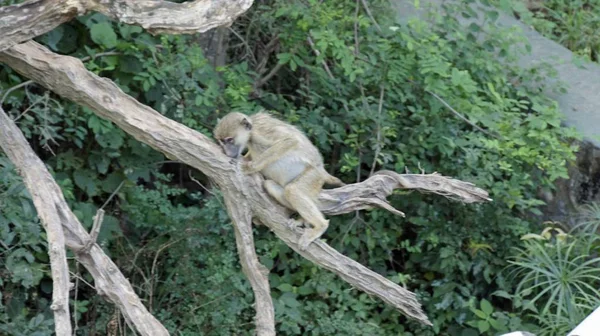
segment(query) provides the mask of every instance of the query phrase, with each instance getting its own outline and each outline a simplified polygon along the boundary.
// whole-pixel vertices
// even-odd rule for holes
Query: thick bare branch
[[[256,335],[261,336],[275,336],[275,321],[274,308],[270,291],[270,287],[268,279],[268,269],[259,262],[254,243],[252,227],[252,217],[251,206],[247,199],[241,198],[236,195],[236,190],[224,189],[224,198],[229,215],[232,220],[234,225],[237,249],[244,274],[248,277],[255,296],[255,308],[256,314],[255,318],[256,330]]]
[[[70,336],[72,332],[69,309],[69,273],[66,255],[62,221],[52,200],[54,196],[52,190],[45,187],[46,181],[54,181],[49,173],[45,175],[39,174],[36,168],[45,167],[43,163],[28,145],[24,137],[16,125],[0,106],[0,147],[16,167],[31,195],[39,217],[47,235],[51,270],[53,282],[52,303],[51,308],[54,312],[56,336]]]
[[[269,227],[276,235],[297,252],[314,263],[335,273],[355,287],[377,297],[423,323],[430,324],[414,294],[341,254],[322,241],[311,244],[306,251],[301,251],[297,244],[300,234],[294,227],[283,225],[290,222],[287,212],[262,190],[260,176],[256,175],[250,177],[242,175],[235,163],[223,155],[219,147],[206,137],[182,125],[170,120],[125,94],[110,80],[101,78],[85,69],[80,61],[71,57],[56,55],[33,41],[13,47],[0,55],[0,59],[18,72],[66,98],[91,108],[97,115],[112,121],[134,137],[167,155],[202,171],[216,182],[228,200],[228,211],[233,215],[237,213],[235,208],[239,202],[246,202],[255,219]],[[376,174],[359,185],[345,187],[322,193],[321,201],[330,213],[340,213],[365,207],[358,202],[367,202],[367,206],[381,206],[386,208],[385,196],[390,194],[394,188],[410,188],[457,196],[467,202],[487,200],[487,194],[469,184],[436,175],[402,175],[390,172]],[[231,204],[231,200],[235,200],[236,204]]]
[[[193,33],[201,33],[220,26],[228,26],[240,15],[247,11],[252,4],[254,0],[226,0],[214,1],[198,0],[181,3],[177,3],[161,0],[119,0],[107,1],[97,0],[89,1],[93,5],[89,9],[103,13],[124,23],[139,25],[153,33],[168,33],[172,34]]]
[[[31,39],[50,31],[61,24],[70,20],[78,15],[83,15],[86,10],[81,0],[66,0],[62,1],[48,0],[32,0],[19,4],[0,8],[0,51],[6,50],[12,46]]]
[[[6,50],[12,46],[29,40],[50,31],[61,24],[70,20],[75,16],[82,15],[89,11],[97,11],[125,23],[139,25],[153,33],[170,33],[174,34],[203,32],[219,26],[230,25],[234,19],[245,12],[252,4],[254,0],[230,0],[214,1],[198,0],[190,2],[177,3],[161,0],[107,0],[31,0],[20,4],[0,8],[0,51]]]
[[[61,191],[44,164],[36,155],[14,122],[0,109],[0,145],[19,171],[33,199],[37,211],[48,232],[48,237],[50,244],[50,257],[61,245],[65,267],[55,264],[51,258],[51,264],[54,284],[53,305],[56,304],[66,312],[66,321],[55,317],[55,323],[57,327],[57,335],[71,335],[71,330],[68,312],[68,295],[64,296],[63,302],[56,302],[56,286],[68,286],[68,271],[64,251],[65,244],[75,252],[76,259],[90,272],[95,281],[95,287],[100,295],[106,297],[120,308],[129,323],[134,326],[141,335],[169,335],[167,330],[149,313],[133,290],[130,284],[117,267],[95,242],[88,251],[85,247],[86,243],[90,241],[90,237],[68,206]],[[67,272],[65,282],[55,277],[54,273],[63,271]],[[58,332],[59,326],[68,326],[68,330]]]

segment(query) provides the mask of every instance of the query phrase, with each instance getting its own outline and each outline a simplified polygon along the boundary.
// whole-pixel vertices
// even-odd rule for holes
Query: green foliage
[[[600,237],[597,233],[600,222],[600,206],[593,205],[583,208],[584,220],[570,235],[557,228],[548,227],[539,234],[529,234],[524,236],[524,246],[517,249],[518,253],[510,262],[513,276],[518,282],[513,301],[516,307],[529,312],[543,326],[538,335],[563,335],[569,332],[597,307],[600,302],[600,257],[597,257],[600,247]]]
[[[52,282],[47,280],[50,275],[49,260],[47,254],[46,236],[38,220],[32,201],[23,184],[10,162],[4,157],[0,157],[0,245],[2,249],[0,253],[0,333],[14,335],[47,335],[54,327],[50,305],[49,296],[52,291]]]
[[[83,16],[37,39],[54,51],[84,59],[87,69],[115,81],[123,91],[168,117],[208,135],[218,117],[231,110],[253,113],[263,106],[304,130],[324,154],[328,168],[347,182],[366,179],[375,169],[437,172],[471,182],[490,191],[494,203],[466,206],[440,197],[398,191],[390,200],[409,216],[403,220],[381,210],[334,217],[324,238],[342,253],[417,293],[435,327],[427,328],[414,324],[380,301],[355,290],[330,273],[301,258],[261,227],[256,229],[256,245],[262,263],[269,269],[279,335],[492,335],[505,330],[515,330],[535,320],[506,305],[516,285],[500,273],[520,236],[532,231],[524,215],[538,212],[537,187],[550,188],[553,180],[566,176],[565,163],[573,159],[573,131],[562,127],[558,106],[533,87],[549,75],[544,67],[523,71],[512,64],[522,51],[517,49],[520,38],[516,31],[494,27],[497,11],[488,11],[486,25],[463,30],[455,18],[475,14],[464,4],[445,7],[448,15],[398,25],[387,1],[368,1],[372,19],[361,1],[317,1],[295,2],[272,0],[258,3],[231,27],[227,64],[215,68],[198,45],[197,36],[152,36],[138,27],[118,24],[98,14]],[[36,151],[53,170],[74,212],[88,229],[101,205],[107,212],[98,241],[123,271],[147,306],[174,335],[250,335],[253,328],[253,294],[240,269],[232,229],[220,197],[202,175],[164,157],[90,111],[31,84],[9,93],[2,107],[16,120]],[[40,314],[48,321],[47,307],[38,302],[47,302],[49,275],[43,235],[29,197],[4,158],[0,200],[3,204],[0,231],[6,249],[0,262],[22,272],[11,272],[1,291],[22,299],[17,313],[10,313],[5,297],[1,320],[21,331]],[[72,271],[77,275],[77,293],[72,296],[80,334],[102,333],[115,311],[86,284],[94,281],[71,260]],[[23,83],[23,79],[5,66],[0,72],[0,84],[3,89]]]
[[[600,37],[597,33],[600,28],[598,17],[600,10],[600,0],[557,0],[533,1],[531,7],[527,8],[524,1],[506,0],[494,0],[506,9],[514,11],[522,21],[532,26],[543,35],[556,41],[585,59],[598,62],[600,54]]]

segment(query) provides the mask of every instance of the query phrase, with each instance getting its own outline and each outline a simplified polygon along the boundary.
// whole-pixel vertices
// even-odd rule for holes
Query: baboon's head
[[[252,124],[249,117],[241,113],[233,112],[228,114],[219,121],[213,132],[214,136],[223,149],[226,155],[233,158],[239,157],[246,147],[250,137],[250,133],[252,128]]]

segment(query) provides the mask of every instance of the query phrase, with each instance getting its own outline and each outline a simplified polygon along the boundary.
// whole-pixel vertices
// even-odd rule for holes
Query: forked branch
[[[29,146],[21,132],[15,124],[0,106],[0,147],[15,166],[22,177],[25,185],[30,192],[39,217],[47,235],[49,253],[53,285],[51,309],[54,311],[55,329],[57,335],[64,336],[71,335],[72,331],[69,310],[69,275],[65,247],[65,238],[60,217],[53,203],[54,193],[48,182],[54,182],[51,176],[47,171],[43,163]],[[46,175],[40,173],[42,168]]]
[[[67,205],[60,188],[56,183],[44,164],[36,155],[17,126],[0,107],[0,146],[11,160],[22,177],[26,186],[30,193],[41,221],[48,233],[53,281],[53,304],[58,308],[55,312],[56,334],[62,336],[71,334],[68,300],[68,271],[64,249],[65,245],[74,251],[77,261],[84,265],[95,280],[95,287],[100,295],[106,297],[120,308],[126,319],[142,335],[168,335],[167,330],[146,309],[128,281],[111,260],[95,242],[90,245],[89,249],[84,248],[91,238]]]
[[[110,80],[101,78],[85,69],[80,61],[74,58],[55,54],[35,42],[29,42],[14,47],[0,55],[0,59],[16,71],[64,97],[92,109],[96,114],[113,122],[132,136],[167,155],[200,170],[215,181],[226,197],[228,210],[235,220],[239,204],[251,210],[253,218],[267,226],[282,240],[297,252],[314,263],[335,273],[353,286],[380,299],[425,324],[430,324],[414,294],[353,260],[344,256],[319,239],[304,251],[300,250],[298,244],[300,232],[285,223],[290,223],[288,213],[262,190],[260,175],[244,176],[236,165],[231,163],[214,142],[205,136],[169,119],[125,94]],[[384,198],[396,188],[418,189],[458,198],[466,202],[488,201],[486,192],[468,183],[454,180],[438,175],[402,175],[391,172],[381,172],[361,183],[323,192],[320,198],[324,211],[330,215],[375,206],[379,206],[391,210]],[[258,300],[257,288],[264,288],[265,282],[258,278],[253,287]],[[255,256],[250,256],[250,263],[254,263]],[[241,213],[240,218],[247,218],[247,214]],[[254,268],[261,269],[256,263]]]
[[[339,188],[323,190],[319,197],[321,211],[329,215],[336,215],[376,207],[382,208],[401,216],[405,216],[402,212],[392,207],[385,199],[392,194],[395,189],[415,190],[420,192],[437,194],[464,203],[474,203],[492,201],[488,196],[487,192],[471,183],[449,178],[436,173],[430,174],[399,174],[395,172],[383,170],[376,173],[368,179],[360,183],[347,185]]]

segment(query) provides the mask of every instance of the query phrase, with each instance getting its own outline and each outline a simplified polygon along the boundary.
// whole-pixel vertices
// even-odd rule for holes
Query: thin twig
[[[272,40],[267,43],[262,49],[262,56],[260,62],[257,61],[258,63],[255,70],[260,75],[264,74],[266,65],[267,65],[269,57],[270,57],[271,53],[275,50],[279,43],[279,37],[275,36]]]
[[[356,0],[355,14],[354,25],[354,31],[355,47],[355,51],[354,49],[355,56],[359,55],[360,51],[359,52],[359,47],[358,28],[358,22],[359,6],[360,8],[359,3],[360,0]]]
[[[234,292],[232,291],[222,296],[205,303],[198,306],[194,308],[192,308],[191,313],[195,312],[197,310],[206,306],[222,300],[234,294]]]
[[[77,317],[77,300],[78,296],[79,276],[75,276],[74,294],[73,301],[73,336],[76,336],[78,328]],[[75,264],[77,275],[79,275],[79,262],[75,260]]]
[[[377,125],[376,144],[376,148],[372,165],[369,175],[369,177],[373,175],[376,165],[378,157],[381,151],[381,118],[384,96],[385,92],[385,88],[383,84],[381,84],[380,89],[380,95],[378,108]]]
[[[91,248],[96,242],[104,217],[105,212],[102,208],[97,210],[95,217],[94,218],[92,229],[90,233],[90,236],[83,248],[83,251],[89,251]]]
[[[308,37],[307,35],[307,40],[313,51],[316,55],[318,57],[320,56],[320,52],[316,47],[310,35]],[[335,79],[329,67],[325,61],[326,60],[322,60],[322,64],[330,79]]]
[[[180,241],[189,238],[186,236],[181,238],[165,244],[160,247],[155,254],[151,268],[150,277],[151,282],[150,284],[150,288],[148,308],[149,312],[152,313],[153,311],[153,298],[154,284],[155,272],[157,261],[159,256],[162,252],[163,250]]]
[[[496,138],[500,138],[499,136],[491,133],[483,129],[472,122],[458,112],[443,99],[436,94],[426,89],[425,90],[425,91],[433,96],[437,99],[445,106],[456,116],[470,125],[476,129],[488,135]]]
[[[30,111],[32,110],[32,108],[43,101],[46,101],[46,105],[49,98],[48,90],[47,92],[46,90],[45,94],[38,99],[33,103],[24,111],[15,118],[14,119],[15,123],[16,122]]]
[[[122,54],[122,53],[114,51],[109,51],[105,52],[101,52],[94,55],[93,56],[91,55],[80,58],[81,61],[84,62],[91,60],[93,60],[99,57],[110,56],[117,56]]]
[[[2,105],[9,94],[14,91],[18,89],[34,83],[34,81],[33,80],[29,80],[24,82],[23,82],[8,89],[7,90],[0,101],[0,105]]]
[[[88,286],[95,291],[96,289],[93,285],[88,282],[79,275],[70,271],[69,270],[70,275],[77,279]]]
[[[124,185],[125,181],[124,179],[117,187],[109,197],[104,203],[101,207],[100,209],[104,209],[106,206],[118,192],[123,185]]]
[[[267,75],[262,78],[258,80],[254,86],[255,91],[262,86],[268,81],[282,68],[284,64],[278,62],[271,70]]]
[[[383,32],[382,31],[380,27],[375,19],[372,14],[366,1],[367,0],[361,0],[362,3],[364,8],[367,13],[367,14],[379,32]]]
[[[219,197],[212,191],[207,188],[200,182],[191,175],[191,171],[188,171],[188,175],[191,180],[197,184],[207,192],[216,198],[220,205],[221,204],[224,208],[225,206],[221,201]]]
[[[310,35],[310,33],[307,37],[307,40],[313,51],[318,58],[320,56],[320,52],[316,47]],[[325,70],[330,78],[330,79],[335,80],[335,78],[332,73],[329,67],[325,61],[326,60],[322,60],[322,65]],[[347,113],[350,113],[349,107],[348,107],[347,103],[343,100],[342,99],[342,104],[344,108]],[[337,92],[341,95],[340,89],[336,86]]]
[[[228,30],[241,40],[242,44],[246,47],[246,53],[250,55],[252,60],[256,65],[257,61],[257,60],[252,50],[247,42],[237,31],[230,27],[228,27]]]

